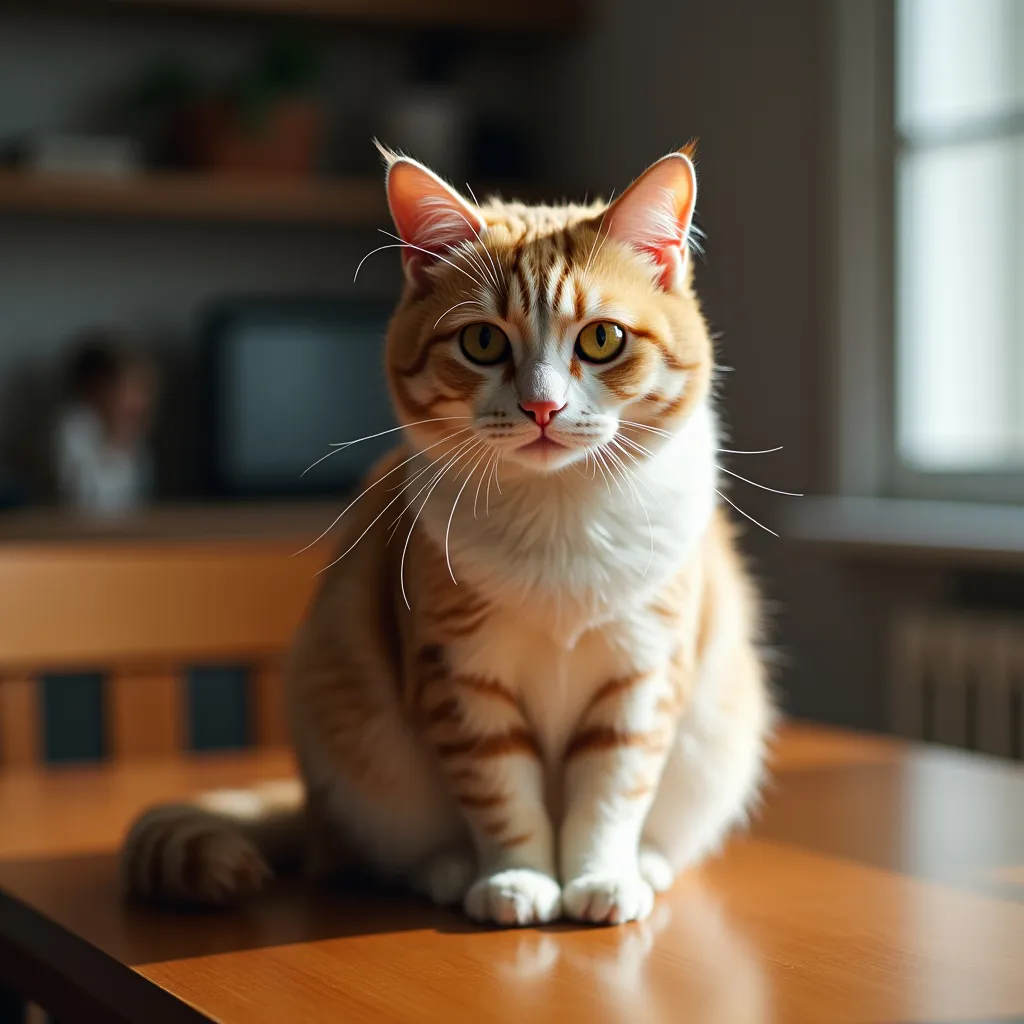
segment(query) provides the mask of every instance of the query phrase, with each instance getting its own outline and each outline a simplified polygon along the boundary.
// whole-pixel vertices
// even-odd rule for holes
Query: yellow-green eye
[[[626,333],[623,327],[611,321],[596,321],[585,326],[578,336],[575,347],[576,354],[583,360],[593,363],[604,363],[614,359],[621,351],[626,341]]]
[[[463,352],[471,362],[481,365],[492,365],[503,361],[510,353],[509,339],[502,329],[490,323],[474,323],[463,328],[460,335],[460,345]]]

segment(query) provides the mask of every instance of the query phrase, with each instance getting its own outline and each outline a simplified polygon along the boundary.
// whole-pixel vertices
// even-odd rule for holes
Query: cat
[[[208,794],[186,804],[149,810],[131,828],[122,856],[125,885],[132,896],[172,902],[233,903],[256,891],[297,852],[314,877],[361,869],[405,883],[441,904],[460,904],[474,920],[521,926],[565,918],[614,924],[644,918],[679,873],[718,847],[757,797],[774,712],[758,651],[759,605],[716,491],[717,427],[711,388],[715,356],[693,283],[691,223],[697,194],[693,150],[688,147],[659,159],[611,204],[540,206],[466,199],[417,161],[384,150],[387,195],[404,267],[404,290],[387,332],[386,367],[403,443],[376,466],[337,523],[342,545],[296,638],[288,671],[289,712],[302,782]]]

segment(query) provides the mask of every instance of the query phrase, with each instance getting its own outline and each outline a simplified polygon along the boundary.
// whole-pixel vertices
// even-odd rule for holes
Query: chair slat
[[[107,710],[111,756],[118,759],[142,759],[179,754],[184,746],[185,695],[182,675],[164,666],[141,669],[115,671],[107,680]]]
[[[0,678],[0,764],[7,766],[22,766],[35,764],[40,760],[41,735],[38,685],[34,678],[26,676]]]
[[[252,716],[252,737],[255,744],[261,746],[274,746],[288,744],[290,737],[286,717],[283,668],[280,658],[262,662],[252,668],[250,680],[250,704]]]

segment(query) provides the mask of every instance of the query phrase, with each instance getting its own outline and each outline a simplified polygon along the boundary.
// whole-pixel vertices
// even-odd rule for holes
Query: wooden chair
[[[317,549],[295,556],[307,536],[238,540],[80,540],[68,542],[7,543],[0,545],[0,766],[29,765],[42,759],[43,721],[39,679],[46,673],[102,672],[104,676],[104,730],[107,756],[124,759],[166,756],[182,750],[187,744],[185,671],[191,666],[225,664],[247,667],[251,741],[264,746],[286,742],[281,686],[281,660],[315,587],[315,573],[324,563],[325,551]]]

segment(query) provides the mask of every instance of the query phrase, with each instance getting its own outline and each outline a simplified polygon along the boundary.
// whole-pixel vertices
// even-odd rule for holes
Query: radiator
[[[966,611],[967,610],[907,609],[894,619],[889,699],[890,726],[899,735],[1020,759],[1024,758],[1024,618]]]

